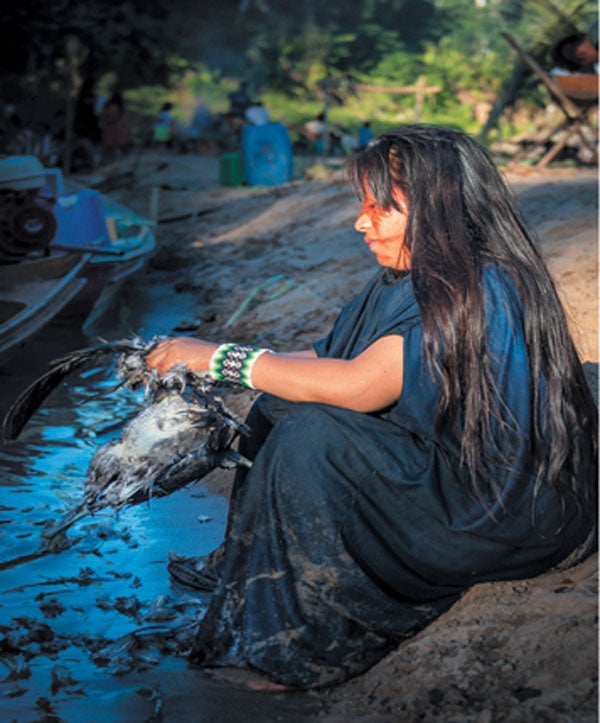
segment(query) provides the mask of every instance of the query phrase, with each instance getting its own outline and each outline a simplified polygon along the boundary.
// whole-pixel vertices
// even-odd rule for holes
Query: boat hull
[[[142,270],[149,256],[155,249],[155,239],[149,228],[141,230],[142,241],[139,245],[120,256],[100,254],[93,254],[86,268],[85,273],[87,283],[80,292],[65,308],[60,315],[60,319],[65,319],[82,324],[84,330],[100,319],[109,309],[114,302],[124,282]]]
[[[64,254],[22,261],[17,264],[0,266],[0,363],[4,363],[14,354],[25,347],[47,324],[57,317],[83,290],[88,282],[84,273],[92,257],[88,254]]]

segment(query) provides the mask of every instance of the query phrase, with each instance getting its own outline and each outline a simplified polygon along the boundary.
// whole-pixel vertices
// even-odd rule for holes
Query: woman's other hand
[[[218,345],[213,343],[190,337],[177,337],[160,343],[146,358],[146,365],[148,369],[155,369],[161,375],[165,375],[175,364],[183,364],[190,370],[196,372],[207,371],[211,357]]]

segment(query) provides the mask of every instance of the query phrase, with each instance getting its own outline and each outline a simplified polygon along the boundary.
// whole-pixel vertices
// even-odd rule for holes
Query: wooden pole
[[[366,92],[396,94],[411,94],[415,93],[417,87],[416,85],[408,86],[377,86],[366,84],[358,84],[355,89]],[[426,86],[424,83],[422,90],[424,95],[434,94],[441,92],[442,88],[441,86]],[[425,80],[422,75],[417,82],[422,79]]]
[[[418,122],[420,118],[423,106],[425,94],[425,76],[420,76],[417,80],[415,86],[415,101],[414,118],[415,122]]]
[[[330,146],[329,117],[328,119],[329,111],[329,88],[327,84],[325,84],[324,89],[324,128],[322,142],[322,157],[329,157]]]

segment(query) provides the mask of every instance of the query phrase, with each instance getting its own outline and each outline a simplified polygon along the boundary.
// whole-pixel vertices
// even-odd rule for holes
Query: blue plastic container
[[[246,180],[249,186],[261,185],[270,186],[282,184],[292,180],[292,150],[289,135],[285,126],[278,123],[268,123],[261,125],[248,125],[243,128],[242,141],[242,151]]]
[[[92,189],[85,189],[76,194],[58,197],[53,209],[58,226],[54,240],[54,244],[77,247],[106,247],[111,245],[109,231],[106,223],[103,204],[100,193]]]

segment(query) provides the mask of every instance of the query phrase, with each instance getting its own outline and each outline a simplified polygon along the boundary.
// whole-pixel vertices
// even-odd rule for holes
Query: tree
[[[293,94],[303,89],[314,92],[317,83],[329,76],[340,77],[368,71],[376,66],[386,54],[401,48],[416,51],[422,49],[426,41],[436,36],[436,10],[432,0],[349,0],[343,2],[325,3],[314,0],[243,0],[236,3],[226,0],[202,10],[203,21],[195,37],[195,50],[189,48],[190,38],[186,42],[186,50],[210,67],[245,75],[257,85],[264,84]]]

